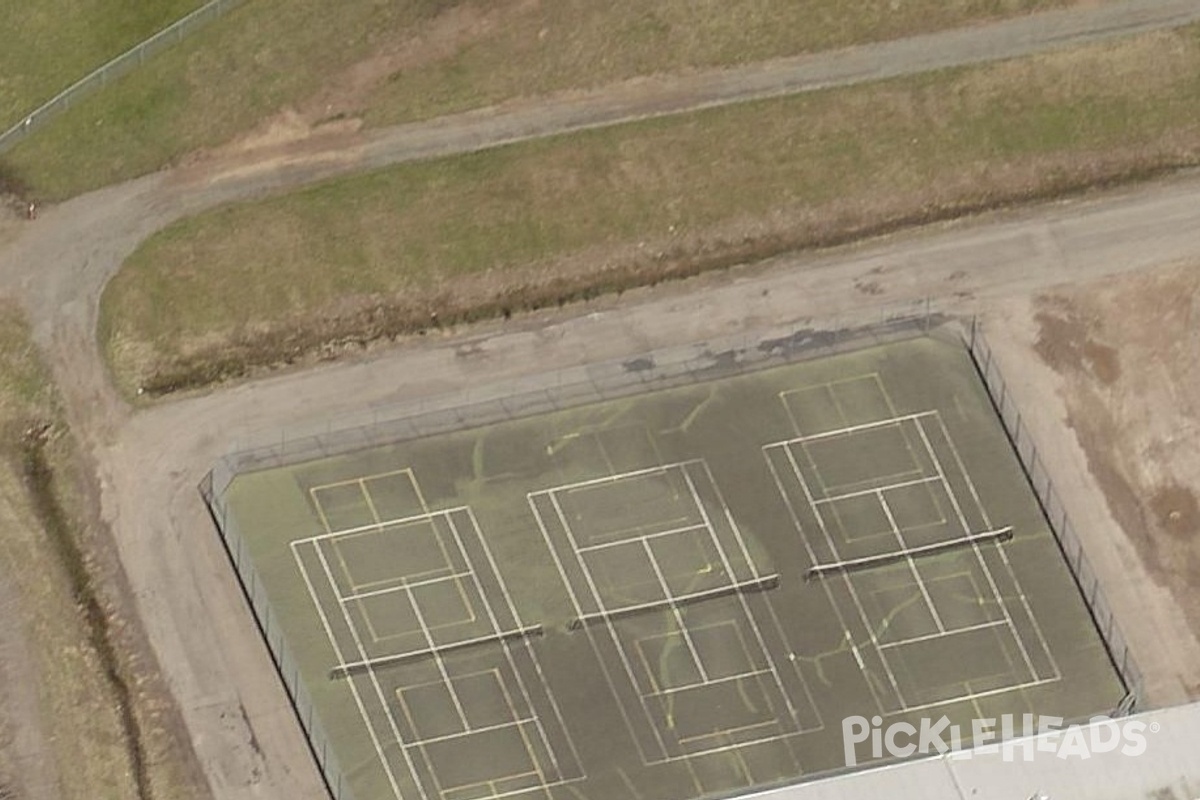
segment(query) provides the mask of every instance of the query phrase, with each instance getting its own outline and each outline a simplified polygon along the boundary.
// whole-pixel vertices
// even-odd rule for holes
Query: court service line
[[[543,496],[550,502],[567,538],[565,545],[571,547],[576,562],[582,570],[582,561],[573,545],[571,532],[565,524],[562,512],[556,503],[553,494],[556,488],[527,494],[527,499],[543,536],[557,566],[566,589],[578,616],[584,613],[574,584],[570,579],[554,542],[537,506],[536,497]],[[590,629],[585,627],[586,635],[611,691],[618,700],[617,705],[628,731],[644,761],[653,761],[652,756],[645,752],[635,726],[629,716],[624,702],[620,701],[621,694],[607,662]],[[645,720],[658,743],[660,752],[665,756],[666,748],[657,727],[653,725],[649,710],[641,698]],[[618,649],[618,658],[623,658],[623,654],[609,630],[609,638]],[[635,686],[634,693],[638,694]]]
[[[776,685],[790,714],[790,719],[795,720],[796,710],[777,672],[758,623],[751,610],[744,594],[738,593],[738,600],[754,634],[765,661],[770,665]],[[701,513],[709,532],[710,537],[727,574],[732,581],[736,576],[725,550],[717,536],[711,520],[692,479],[685,467],[682,471],[686,484],[693,495],[693,499]],[[720,497],[719,488],[709,472],[708,473],[715,494]],[[740,543],[742,541],[740,533],[735,524],[733,530]],[[707,464],[704,460],[699,460],[708,471]],[[747,562],[751,561],[747,552]]]
[[[738,680],[749,677],[756,677],[769,674],[772,670],[768,669],[758,669],[748,672],[717,678],[710,679],[702,683],[695,683],[655,690],[647,693],[647,696],[662,696],[711,686]]]
[[[519,610],[505,582],[473,510],[468,505],[465,510],[477,539],[514,622],[520,625],[521,621]],[[536,655],[528,645],[527,637],[522,637],[522,643],[530,660],[533,664],[544,694],[558,722],[558,726],[570,749],[580,776],[576,779],[584,777],[583,765],[553,693],[550,689]],[[541,718],[537,713],[529,690],[512,653],[505,644],[506,657],[512,668],[521,692],[529,705],[545,747],[560,778],[560,783],[571,782],[563,777],[563,771],[558,761],[558,755],[545,731]],[[479,590],[486,608],[492,613],[491,606],[480,585]],[[457,539],[458,535],[457,527],[451,518],[450,522]]]
[[[386,717],[396,742],[404,754],[414,779],[424,798],[428,799],[428,794],[407,750],[392,711],[385,698],[382,688],[374,671],[370,669],[367,674]],[[339,600],[338,605],[344,620],[350,631],[361,660],[367,660],[367,654],[361,638],[344,605]],[[315,545],[314,549],[325,573],[326,577],[336,596],[336,584],[325,556],[319,545]],[[398,789],[395,797],[400,798]]]
[[[538,716],[531,696],[505,640],[500,641],[507,662],[514,675],[523,698],[534,718],[534,722],[545,748],[549,754],[556,773],[561,776],[562,772],[553,749]],[[470,568],[472,579],[489,620],[494,630],[500,630],[500,624],[485,591],[472,558],[464,544],[464,540],[452,516],[447,516],[458,549]],[[500,586],[514,621],[519,625],[520,617],[509,596],[501,575],[496,567],[476,519],[467,507],[467,513],[477,540],[484,550],[493,571],[493,577]],[[537,756],[526,739],[526,748],[544,786],[550,784],[546,780]],[[510,702],[510,710],[514,718],[521,716]]]
[[[546,494],[572,491],[587,488],[594,486],[612,483],[653,474],[664,474],[670,469],[694,462],[695,460],[683,461],[625,472],[558,486],[533,493],[537,494]]]
[[[877,634],[870,622],[858,593],[848,573],[843,572],[842,577],[860,617],[861,622],[880,656],[880,661],[889,682],[902,709],[906,704],[895,676],[886,658],[878,648],[878,639]],[[786,443],[781,447],[790,462],[793,473],[813,511],[819,527],[833,556],[841,561],[841,555],[826,525],[820,510],[813,502],[813,495],[800,470],[791,446]]]
[[[404,590],[409,590],[449,580],[459,580],[469,576],[468,572],[459,571],[445,575],[381,589],[347,595],[343,596],[339,594],[339,599],[347,601],[361,600],[372,597]]]
[[[910,572],[915,580],[929,610],[938,632],[945,632],[945,628],[928,591],[927,586],[916,566],[915,556],[921,552],[920,547],[910,551],[890,508],[881,492],[876,492],[877,497],[901,549],[908,552],[906,559]],[[809,571],[810,577],[819,567],[815,567]]]
[[[439,511],[425,512],[418,514],[401,517],[329,532],[324,534],[293,540],[296,543],[303,543],[340,537],[400,526],[417,522],[429,521],[456,511],[464,510],[463,505]]]
[[[982,555],[982,551],[976,546],[975,550],[976,560],[982,567],[990,589],[999,604],[1011,633],[1019,648],[1031,676],[1037,679],[1038,675],[1023,641],[1020,636],[993,574]],[[918,431],[933,463],[946,488],[947,495],[964,531],[970,530],[965,514],[947,478],[941,462],[933,448],[927,433],[922,425],[917,425]],[[976,506],[982,511],[981,503]]]
[[[1028,598],[1017,577],[1006,552],[1002,551],[999,555],[1017,590],[1019,600],[1033,626],[1043,651],[1050,662],[1056,678],[1061,678],[1061,671],[1045,637],[1040,624],[1030,605]],[[986,524],[991,525],[988,513],[980,499],[973,481],[970,477],[957,447],[944,421],[939,416],[938,421],[956,464],[961,473],[966,476],[968,488]],[[982,560],[982,552],[978,556]]]
[[[691,525],[683,526],[664,531],[647,534],[640,534],[633,537],[597,544],[578,547],[578,552],[588,552],[641,542],[704,528],[704,522]]]
[[[800,443],[842,436],[866,430],[893,425],[898,425],[906,421],[915,420],[938,414],[937,410],[933,410],[897,416],[890,419],[878,420],[829,431],[797,437],[784,441],[772,444],[776,445]]]
[[[526,499],[539,530],[556,566],[569,599],[577,614],[582,615],[582,609],[559,554],[552,540],[534,500],[535,493],[526,493]],[[582,764],[575,746],[566,730],[566,726],[556,701],[551,693],[550,699],[563,731],[582,771]],[[588,633],[589,642],[610,688],[616,697],[616,688],[607,668],[595,645],[590,632]],[[619,710],[626,725],[632,733],[632,723],[628,718],[622,704],[618,701]],[[534,662],[540,679],[544,685],[548,685],[540,665],[535,658]],[[633,736],[635,743],[638,737]],[[642,747],[637,743],[639,751]]]
[[[814,501],[818,504],[826,504],[847,499],[905,488],[912,486],[937,482],[939,480],[937,476],[924,476],[920,478],[891,484],[881,487],[854,491],[825,497]]]
[[[647,722],[659,743],[664,758],[669,752],[658,726],[645,698],[639,689],[627,652],[617,636],[615,629],[609,624],[605,629],[616,650],[623,667],[642,708]],[[579,555],[578,544],[556,496],[559,488],[546,492],[568,538],[568,542],[578,562],[586,583],[599,610],[605,610],[601,595],[586,564]],[[642,470],[644,474],[660,470]],[[634,739],[638,740],[635,732]]]
[[[362,721],[368,733],[377,755],[384,769],[396,800],[401,798],[400,790],[389,761],[385,756],[377,734],[368,716],[361,696],[356,683],[350,680],[350,689]],[[335,639],[324,608],[320,602],[307,570],[299,554],[297,545],[294,541],[291,545],[293,555],[327,637],[339,663],[344,662],[345,658],[341,647]],[[417,783],[418,790],[422,792],[422,797],[427,797],[410,759],[407,764]],[[399,743],[398,732],[396,738]]]
[[[812,564],[816,564],[819,558],[805,534],[805,529],[773,460],[770,455],[771,451],[782,452],[786,455],[787,447],[776,444],[769,444],[761,447],[770,472],[798,535],[802,545]],[[822,586],[828,602],[845,634],[850,638],[850,626],[828,583],[822,581]],[[882,714],[890,713],[877,693],[874,684],[869,680],[865,680],[878,711]],[[865,678],[867,671],[855,647],[855,655]],[[860,612],[860,620],[864,625],[866,632],[870,635],[871,629],[862,618]]]
[[[943,633],[931,633],[893,642],[884,643],[879,645],[880,649],[893,648],[933,639],[1005,625],[1005,620],[994,620],[986,622],[948,630]]]

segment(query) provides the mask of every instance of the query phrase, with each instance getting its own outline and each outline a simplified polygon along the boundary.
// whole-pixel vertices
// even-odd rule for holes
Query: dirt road
[[[105,521],[111,528],[142,619],[216,797],[323,797],[323,789],[195,488],[214,459],[233,445],[305,426],[328,424],[371,405],[384,405],[649,349],[839,313],[848,322],[889,300],[936,296],[954,310],[991,316],[1005,298],[1025,298],[1056,284],[1084,281],[1192,257],[1200,252],[1200,176],[1190,175],[1133,191],[983,219],[816,256],[794,258],[589,305],[410,343],[353,363],[295,373],[133,412],[116,397],[95,346],[97,300],[105,282],[143,238],[176,218],[225,202],[365,167],[689,108],[998,57],[1200,18],[1195,2],[1154,3],[1142,1],[1008,22],[743,70],[631,83],[607,90],[370,133],[321,136],[282,148],[223,157],[107,189],[47,210],[0,251],[0,292],[21,297],[68,401],[70,421],[95,463]],[[1153,696],[1165,702],[1182,696],[1200,662],[1200,649],[1187,631],[1172,630],[1173,648],[1145,648]],[[1069,511],[1089,514],[1088,535],[1100,542],[1121,541],[1122,532],[1109,515],[1096,512],[1096,487],[1084,468],[1076,486],[1066,487]],[[1063,433],[1064,406],[1036,391],[1033,399],[1068,463],[1087,464],[1076,441]],[[1168,620],[1178,616],[1168,593],[1130,589],[1122,599],[1141,617]],[[1144,570],[1096,556],[1098,570],[1115,570],[1129,586],[1152,585]],[[1149,625],[1130,631],[1135,650],[1164,634]],[[1013,357],[1014,382],[1022,382],[1022,357]],[[1002,343],[1007,318],[995,315]]]

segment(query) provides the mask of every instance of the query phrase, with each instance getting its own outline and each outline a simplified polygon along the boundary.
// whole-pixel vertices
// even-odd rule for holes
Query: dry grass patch
[[[337,180],[286,196],[223,208],[171,226],[144,243],[110,284],[102,300],[102,338],[121,386],[166,389],[203,383],[252,365],[292,360],[336,340],[360,341],[419,329],[436,313],[441,322],[530,308],[915,222],[1142,175],[1196,161],[1200,153],[1200,29],[1194,28],[1005,64],[950,71],[570,135]]]
[[[119,54],[201,5],[202,0],[48,0],[33,2],[6,2],[0,16],[0,130],[5,129],[68,86]]]
[[[263,121],[287,121],[292,137],[328,120],[363,116],[372,125],[414,119],[539,93],[588,86],[646,74],[739,63],[946,28],[968,22],[1075,4],[1081,0],[659,0],[649,5],[645,0],[398,0],[384,4],[370,0],[254,0],[153,60],[151,65],[86,99],[5,157],[45,200],[61,198],[161,168],[196,150],[263,134]]]
[[[177,742],[161,727],[173,718],[150,689],[154,684],[128,643],[134,627],[113,601],[116,577],[95,530],[82,520],[79,510],[85,506],[79,470],[79,455],[64,421],[61,405],[18,311],[8,303],[0,303],[0,561],[7,590],[17,600],[0,621],[27,643],[32,670],[24,673],[16,664],[4,664],[0,672],[37,697],[37,719],[0,719],[1,727],[27,732],[29,726],[40,726],[46,750],[40,754],[44,774],[57,783],[50,793],[22,793],[22,773],[8,775],[17,797],[60,797],[69,800],[139,800],[196,797],[198,786],[178,757]]]

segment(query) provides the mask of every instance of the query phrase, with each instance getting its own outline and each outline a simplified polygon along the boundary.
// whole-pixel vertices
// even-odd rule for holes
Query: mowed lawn
[[[239,373],[246,364],[276,364],[336,341],[358,341],[420,328],[437,311],[441,323],[542,305],[819,243],[888,224],[1028,198],[1196,161],[1200,155],[1200,26],[1048,55],[732,107],[510,146],[467,156],[406,165],[327,183],[274,199],[225,207],[172,225],[143,243],[111,283],[102,297],[101,336],[119,383],[128,392],[142,385],[165,390]]]
[[[197,149],[227,142],[288,107],[305,106],[321,121],[327,95],[331,115],[363,116],[369,125],[427,117],[517,97],[598,84],[650,73],[746,62],[934,30],[981,20],[1074,4],[1085,0],[657,0],[479,0],[473,3],[450,0],[339,0],[252,0],[150,62],[145,67],[88,98],[2,158],[44,200],[59,199],[158,169]]]
[[[201,5],[203,0],[38,0],[32,2],[4,1],[0,6],[0,130],[6,129],[62,90],[117,55]]]

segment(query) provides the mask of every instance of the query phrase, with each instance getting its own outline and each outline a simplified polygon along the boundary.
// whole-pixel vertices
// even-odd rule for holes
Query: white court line
[[[493,629],[499,630],[500,626],[490,602],[489,602],[470,555],[465,547],[457,525],[451,516],[447,518],[452,530],[456,545],[469,567],[472,575],[472,579]],[[561,774],[556,756],[547,738],[519,670],[506,643],[502,639],[501,644],[506,660],[516,679],[524,701],[532,713],[544,746],[550,755],[554,768]],[[526,741],[526,747],[543,785],[548,785],[536,755]],[[477,538],[486,551],[486,544],[474,516],[467,512]],[[511,603],[501,576],[493,561],[494,576],[504,592],[507,600]],[[510,605],[510,612],[519,626],[520,620],[515,607]],[[514,717],[519,716],[510,701],[509,705]],[[491,562],[490,551],[487,556]]]
[[[776,572],[762,577],[697,591],[681,595],[665,595],[662,599],[612,608],[608,608],[576,617],[571,622],[572,628],[589,624],[594,621],[621,618],[644,611],[659,609],[664,610],[686,605],[696,601],[726,596],[745,591],[761,591],[773,588],[780,577]]]
[[[703,683],[695,683],[648,692],[647,696],[656,697],[719,684],[749,677],[755,677],[770,674],[771,670],[767,669],[759,669],[734,675],[711,679]]]
[[[410,467],[385,472],[323,484],[312,486],[309,491],[314,492],[348,485],[365,481],[375,480],[402,474],[409,474],[411,482],[415,485],[415,478]]]
[[[787,456],[795,478],[799,483],[806,499],[812,507],[819,527],[831,551],[838,560],[843,559],[818,508],[813,503],[813,495],[801,472],[792,448],[786,444],[781,448]],[[848,574],[842,572],[842,577],[860,617],[860,621],[867,633],[872,644],[878,646],[878,636],[871,623],[856,589]],[[894,692],[902,707],[905,705],[903,696],[899,689],[898,683],[892,670],[886,659],[881,657],[880,661]]]
[[[787,448],[772,444],[762,446],[761,449],[779,493],[811,564],[818,563],[817,555],[804,533],[804,528],[776,467],[768,452],[775,448],[786,454]],[[834,613],[842,630],[848,633],[851,627],[842,613],[841,607],[836,601],[828,582],[821,583],[828,602]],[[866,670],[856,646],[852,644],[854,655],[864,675],[864,680],[880,714],[888,713],[872,682],[865,679]],[[866,626],[869,635],[871,631],[870,626]]]
[[[866,430],[892,425],[899,427],[900,423],[912,420],[918,420],[925,417],[936,415],[938,411],[934,410],[898,416],[883,420],[879,420],[830,431],[805,436],[801,436],[775,443],[767,446],[777,446],[785,444],[794,444],[842,436]]]
[[[748,566],[754,579],[759,580],[769,580],[770,576],[763,576],[750,552],[746,539],[742,534],[721,492],[707,460],[699,459],[707,480],[721,506],[726,521],[733,534],[743,559]],[[783,686],[782,679],[778,673],[778,667],[770,656],[757,625],[756,619],[752,613],[745,598],[741,598],[744,612],[756,627],[757,637],[769,664],[775,672],[775,677],[789,709],[795,717],[795,707],[791,697]],[[795,676],[805,696],[807,708],[817,720],[817,727],[802,730],[812,732],[824,729],[825,724],[807,682],[802,673],[797,670]],[[781,645],[788,648],[788,643],[771,599],[768,595],[762,599],[773,622]],[[703,507],[697,491],[685,468],[684,472],[698,507]],[[718,539],[715,527],[708,521],[710,530],[714,539]],[[719,552],[724,553],[724,548],[719,548]]]
[[[1040,679],[1005,686],[964,696],[958,696],[914,706],[906,706],[900,713],[910,713],[929,709],[953,703],[959,703],[965,700],[973,701],[995,695],[1026,690],[1038,686],[1056,682],[1057,678]]]
[[[892,648],[951,635],[985,629],[992,627],[1001,626],[1006,624],[1004,620],[993,620],[987,622],[948,630],[944,633],[934,633],[917,636],[902,640],[885,643],[878,645],[881,649]]]
[[[359,600],[375,596],[407,590],[450,580],[459,580],[468,576],[469,572],[456,572],[435,578],[426,579],[410,583],[405,583],[397,586],[342,596],[335,589],[335,593],[340,601],[350,601]],[[314,547],[320,546],[314,543]]]
[[[1034,628],[1043,652],[1049,660],[1056,679],[1060,679],[1062,674],[1025,593],[1020,584],[1006,552],[1001,550],[1000,557],[1014,584],[1020,601]],[[967,477],[968,488],[986,524],[991,527],[992,523],[986,509],[980,499],[959,452],[943,420],[939,416],[938,420],[943,434],[951,450],[952,455],[961,473]],[[982,560],[982,552],[977,550],[977,557]]]
[[[541,738],[541,743],[545,748],[559,777],[563,778],[564,772],[558,761],[558,755],[554,749],[533,703],[533,699],[521,675],[521,670],[511,652],[508,643],[502,642],[505,660],[509,665],[521,691],[521,695],[533,716],[534,723]],[[521,615],[517,613],[517,607],[512,597],[496,562],[492,555],[492,549],[487,544],[487,540],[479,526],[479,521],[475,518],[475,514],[468,505],[466,512],[480,546],[484,551],[485,557],[494,577],[504,596],[504,602],[508,604],[509,612],[517,625],[521,625]],[[458,532],[458,526],[452,517],[449,520],[451,529],[454,533],[456,543],[468,565],[472,567],[472,573],[475,584],[493,627],[499,628],[499,623],[491,604],[487,599],[487,595],[477,573],[475,573],[474,564],[466,548],[462,547],[462,537]],[[574,742],[571,741],[570,733],[559,716],[559,722],[566,740],[576,758],[576,764],[582,773],[583,764],[578,758]],[[538,757],[528,745],[529,758],[541,775],[541,766],[538,762]],[[545,684],[545,679],[542,675],[542,689],[553,705],[554,697],[549,686]],[[552,783],[545,781],[545,776],[541,778],[545,786],[553,786],[561,781]],[[533,652],[529,651],[529,656],[536,662]],[[558,710],[556,705],[553,710]],[[539,667],[539,677],[541,672]]]
[[[352,678],[349,682],[351,692],[363,723],[369,735],[377,755],[384,769],[396,800],[401,800],[401,794],[390,764],[384,753],[374,728],[369,719],[355,681]],[[339,663],[345,660],[344,655],[332,632],[324,609],[319,600],[314,587],[298,551],[297,543],[290,543],[293,555],[327,637]],[[410,758],[407,762],[422,797],[428,797],[414,768]],[[397,743],[399,738],[397,733]]]
[[[945,633],[945,628],[930,596],[926,585],[917,568],[914,555],[910,553],[906,558],[909,569],[919,588],[938,631]],[[877,497],[893,531],[897,541],[900,545],[902,550],[908,550],[909,547],[902,534],[891,510],[881,492],[877,492]]]
[[[535,496],[544,495],[553,503],[553,499],[547,491],[526,493],[527,500],[536,522],[559,573],[561,579],[577,617],[583,616],[583,611],[573,584],[570,579],[535,501]],[[602,672],[614,697],[618,698],[617,707],[643,760],[649,760],[642,747],[640,738],[636,734],[636,729],[626,710],[624,703],[619,700],[620,694],[607,664],[594,640],[591,629],[585,626],[584,630],[596,656]],[[654,732],[659,741],[660,748],[664,747],[660,737]]]
[[[550,489],[538,491],[533,494],[543,494],[573,491],[598,485],[613,483],[653,474],[664,474],[673,467],[678,467],[691,462],[684,461],[626,472],[554,487]]]
[[[620,540],[591,545],[587,545],[577,548],[579,552],[586,552],[622,546],[657,538],[678,534],[694,530],[704,529],[704,522],[698,524],[675,528],[651,534],[643,534]]]
[[[384,591],[403,591],[408,596],[422,632],[437,665],[444,684],[451,698],[464,729],[463,734],[473,732],[453,682],[450,677],[442,656],[433,640],[432,633],[411,591],[414,587],[445,580],[470,577],[487,612],[494,630],[499,630],[496,618],[474,567],[470,556],[463,544],[452,515],[456,512],[466,512],[478,531],[477,523],[469,507],[462,506],[437,512],[427,512],[386,521],[380,520],[372,502],[368,499],[369,506],[376,519],[375,523],[298,540],[291,543],[294,554],[299,544],[308,543],[312,545],[322,563],[328,580],[359,651],[360,662],[347,662],[341,649],[333,639],[327,621],[323,620],[339,661],[339,668],[369,667],[379,663],[381,659],[368,659],[361,639],[352,620],[347,614],[345,604],[348,599],[341,596],[320,544],[325,540],[370,531],[383,531],[390,528],[423,521],[434,522],[439,516],[445,519],[454,535],[461,557],[468,567],[468,573],[457,572],[452,575],[405,585]],[[429,795],[415,766],[410,750],[422,748],[424,740],[407,743],[401,735],[391,710],[383,696],[382,690],[372,669],[370,678],[388,720],[389,725],[421,794],[427,800]],[[519,685],[524,701],[532,713],[535,709],[519,669],[512,656],[506,639],[500,638],[510,671]],[[398,786],[369,719],[360,701],[360,713],[376,747],[376,752],[383,761],[396,797],[400,797]],[[523,728],[519,728],[530,760],[534,765],[543,788],[568,782],[566,779],[554,782],[548,781],[542,771],[537,751],[531,744]],[[549,756],[560,776],[566,775],[557,762],[557,756],[535,712],[532,720],[539,730],[542,748]],[[484,540],[482,536],[478,536],[495,572],[497,581],[506,595],[513,618],[519,625],[519,618]],[[578,754],[562,720],[556,701],[550,695],[550,701],[554,706],[554,711],[559,717],[559,725],[575,757],[576,768],[572,772],[581,772]],[[519,722],[528,722],[524,715],[519,714],[509,697],[508,706],[512,717]],[[534,654],[527,648],[526,652],[537,669],[540,680],[545,684],[545,678]],[[442,790],[432,765],[421,750],[440,795]],[[423,507],[427,507],[414,478],[410,475],[414,488]],[[439,545],[442,549],[448,564],[452,563],[439,536]],[[366,495],[365,479],[359,479],[360,490]],[[357,686],[352,678],[350,684],[357,698]],[[315,603],[319,604],[314,591],[310,589]],[[539,787],[529,787],[519,791],[526,792]],[[406,659],[417,654],[401,654]],[[496,638],[493,636],[478,638],[485,640]],[[403,470],[385,475],[399,474]],[[319,613],[323,616],[325,612],[319,608]],[[376,594],[381,592],[362,593]],[[304,567],[300,561],[302,572]]]
[[[708,679],[707,672],[693,641],[689,629],[684,620],[678,603],[671,603],[670,605],[677,627],[698,670],[703,681],[707,683]],[[669,598],[672,594],[650,545],[643,539],[643,550],[648,558],[664,596]]]
[[[493,731],[519,726],[534,721],[534,717],[518,718],[508,722],[485,726],[437,736],[418,739],[408,746],[414,747],[423,746]],[[525,775],[534,773],[521,773]]]
[[[365,661],[352,662],[338,665],[333,671],[346,673],[368,667],[374,667],[431,656],[437,656],[443,653],[471,647],[475,645],[491,642],[501,643],[506,640],[537,635],[542,632],[542,625],[533,625],[494,633],[470,639],[457,641],[429,648],[383,656]]]
[[[936,482],[940,479],[936,476],[928,476],[920,478],[896,483],[876,488],[855,491],[829,496],[814,501],[819,505],[856,497],[891,491],[912,486]]]
[[[982,555],[982,551],[976,546],[975,551],[976,559],[983,569],[991,592],[998,602],[1010,631],[1020,650],[1031,677],[1038,678],[1037,672],[1012,618],[1005,601],[996,583],[994,576]],[[927,433],[922,425],[918,424],[917,429],[932,461],[945,486],[946,493],[964,531],[969,531],[970,527],[961,506],[946,476],[940,460],[933,449]],[[963,475],[968,484],[973,486],[971,479],[964,471]],[[976,505],[981,509],[981,503]]]
[[[923,419],[931,416],[937,419],[948,442],[953,444],[938,411],[934,410],[855,427],[858,431],[866,427],[876,427],[894,423],[898,420],[911,419],[915,421],[917,430],[927,454],[937,472],[937,479],[943,486],[964,531],[970,530],[963,510],[949,482],[941,462],[933,448],[923,423]],[[1004,624],[1008,626],[1009,630],[1021,653],[1031,677],[1038,678],[1037,671],[1033,666],[1024,642],[1017,631],[1004,599],[986,562],[983,558],[978,542],[972,541],[972,545],[976,558],[988,580],[989,588],[994,599],[1000,607],[1005,616]],[[791,464],[794,475],[804,491],[806,498],[813,507],[818,524],[833,552],[837,555],[836,545],[829,539],[829,533],[801,471],[788,443],[775,443],[762,449],[782,446]],[[864,609],[852,583],[846,577],[846,583],[864,624],[871,636],[872,643],[876,646],[893,687],[905,710],[910,710],[901,693],[889,663],[880,646],[881,645],[867,621]],[[960,469],[971,490],[977,505],[986,518],[986,513],[983,509],[973,483],[959,459]],[[819,434],[814,438],[826,438],[853,431],[853,428]],[[1020,688],[1023,684],[1011,686],[1008,690]],[[1021,592],[1022,601],[1027,604],[1027,599]],[[1007,567],[1007,558],[1001,553]],[[920,584],[924,590],[924,582],[920,580]],[[810,439],[815,437],[800,437],[804,439]],[[1044,642],[1039,629],[1039,637]]]
[[[395,741],[405,756],[407,763],[418,788],[424,798],[428,799],[428,794],[418,774],[405,746],[397,724],[391,709],[386,700],[381,686],[374,672],[369,670],[368,676],[387,719]],[[367,655],[363,643],[352,620],[347,613],[344,605],[339,603],[340,610],[354,640],[360,659],[367,660]],[[331,586],[336,585],[327,560],[319,546],[313,546],[325,573],[327,580]],[[395,797],[400,798],[400,794],[397,788]],[[384,758],[382,751],[379,751],[380,758]]]
[[[721,560],[727,576],[732,580],[735,576],[723,546],[716,534],[706,508],[686,467],[698,463],[708,467],[702,459],[694,459],[638,472],[642,474],[653,472],[665,474],[669,469],[678,469],[686,481],[693,498],[693,502],[703,519],[711,541]],[[700,753],[690,753],[680,756],[671,756],[662,737],[654,714],[647,705],[646,696],[640,689],[636,675],[623,644],[609,624],[607,631],[620,659],[652,731],[660,744],[664,757],[653,763],[664,763],[683,758],[693,757]],[[580,556],[578,543],[556,495],[566,487],[556,487],[539,493],[547,496],[556,510],[560,524],[566,533],[594,600],[602,611],[607,611],[590,570]],[[765,643],[745,597],[739,596],[739,603],[762,651],[766,653]],[[699,672],[706,677],[706,671],[686,632],[686,627],[678,620],[685,637],[689,640],[689,649]],[[794,720],[795,711],[790,698],[776,673],[776,686]],[[767,653],[765,661],[774,664]],[[602,482],[606,479],[597,479],[588,483]],[[664,587],[665,594],[670,595],[669,588]]]
[[[331,532],[324,534],[293,540],[293,543],[298,544],[340,537],[348,535],[396,527],[417,522],[428,521],[447,515],[454,512],[466,510],[465,506],[461,506],[448,509],[386,520]]]
[[[751,611],[745,596],[739,593],[737,597],[765,660],[768,664],[772,665],[772,672],[778,689],[793,720],[797,714],[793,704],[775,669],[760,628]],[[692,479],[685,467],[682,471],[688,487],[692,494],[694,502],[702,515],[710,536],[730,580],[735,580],[736,576],[724,548],[718,538],[714,527]],[[740,532],[735,526],[733,531],[739,542],[743,542]],[[719,497],[719,492],[713,480],[713,487]],[[747,563],[752,562],[747,552]],[[700,461],[707,467],[706,462]]]
[[[634,692],[637,696],[650,727],[659,743],[665,756],[668,752],[658,727],[654,722],[654,717],[647,704],[645,698],[638,688],[628,656],[623,646],[610,626],[606,626],[606,631],[615,648],[628,677],[633,685]],[[556,496],[556,490],[550,490],[546,493],[559,519],[560,525],[568,537],[568,542],[574,553],[595,602],[601,610],[605,610],[601,597],[590,571],[578,555],[578,544]],[[632,730],[634,740],[638,740],[636,732]],[[614,689],[614,694],[621,695]],[[600,661],[605,661],[601,656]],[[586,630],[591,631],[590,626]]]
[[[679,743],[684,744],[719,737],[729,737],[739,733],[777,725],[779,720],[771,719],[727,729],[686,737],[679,737]],[[741,748],[751,744],[782,738],[782,735],[776,735],[762,738],[749,742],[740,742],[732,743],[727,747]],[[691,759],[698,755],[708,754],[713,751],[706,750],[688,754],[687,758]]]

